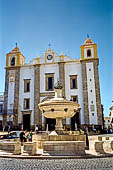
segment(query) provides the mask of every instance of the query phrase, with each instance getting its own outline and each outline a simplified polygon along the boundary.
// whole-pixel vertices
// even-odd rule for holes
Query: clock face
[[[48,56],[47,54],[47,59],[50,60],[51,60],[53,56],[50,54]]]

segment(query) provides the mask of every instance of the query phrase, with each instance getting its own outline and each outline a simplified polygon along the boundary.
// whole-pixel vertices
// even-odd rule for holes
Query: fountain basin
[[[73,117],[75,113],[78,109],[79,104],[78,106],[78,104],[71,101],[63,100],[62,99],[64,98],[59,98],[59,99],[58,101],[58,97],[56,101],[55,97],[54,99],[51,99],[51,100],[40,103],[39,106],[40,110],[43,112],[44,116],[44,117],[49,118],[53,118],[51,119],[56,118],[54,119],[59,118],[63,119],[65,118],[69,118]]]
[[[55,97],[55,98],[49,100],[41,103],[38,105],[40,109],[43,113],[46,118],[56,119],[56,124],[55,129],[57,133],[62,134],[61,130],[62,132],[63,130],[62,119],[69,118],[73,117],[78,109],[79,105],[79,104],[72,101],[69,101],[61,97],[57,98],[59,97]],[[57,88],[57,92],[58,93],[58,90]],[[60,88],[59,91],[61,90]],[[59,95],[57,94],[57,96]]]
[[[60,132],[63,131],[62,119],[69,118],[73,117],[78,109],[79,105],[79,104],[72,101],[66,100],[66,98],[63,98],[62,93],[62,86],[58,80],[57,85],[56,83],[54,87],[55,93],[55,97],[49,100],[43,102],[39,104],[38,103],[39,108],[43,113],[46,118],[56,119],[56,124],[55,129],[58,133],[59,130]]]

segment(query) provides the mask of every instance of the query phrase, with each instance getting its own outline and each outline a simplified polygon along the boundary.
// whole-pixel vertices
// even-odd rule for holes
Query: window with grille
[[[54,87],[54,73],[49,73],[45,74],[46,79],[45,77],[45,79],[46,83],[45,81],[46,87],[46,91],[53,91]]]

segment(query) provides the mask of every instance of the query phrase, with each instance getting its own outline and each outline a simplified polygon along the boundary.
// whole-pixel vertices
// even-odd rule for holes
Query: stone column
[[[63,85],[62,92],[63,97],[65,97],[65,63],[63,62],[59,62],[59,82],[60,80],[62,87]]]
[[[62,96],[65,97],[65,62],[59,62],[59,80],[62,86],[63,86],[62,91]],[[66,119],[63,119],[63,123],[65,126],[66,122]]]
[[[101,126],[103,125],[102,118],[102,114],[101,101],[100,92],[99,79],[99,75],[98,68],[99,60],[97,59],[98,60],[94,60],[93,64],[94,68],[94,72],[95,86],[96,99],[97,113],[98,121],[98,125],[102,125]]]
[[[63,131],[62,119],[60,118],[56,118],[56,122],[55,129],[57,131]]]
[[[4,99],[4,109],[3,122],[3,126],[5,126],[7,119],[7,110],[8,96],[8,90],[9,78],[9,74],[8,69],[6,69],[5,82],[5,86]]]
[[[38,64],[34,66],[34,125],[38,124],[40,126],[42,123],[42,115],[39,109],[38,105],[40,102],[40,64]]]
[[[89,115],[88,102],[88,93],[87,80],[86,64],[86,61],[81,61],[82,65],[82,74],[83,86],[83,90],[84,104],[84,110],[85,124],[89,124]]]
[[[14,95],[14,105],[13,109],[14,119],[14,125],[16,125],[17,127],[18,123],[18,115],[19,101],[19,92],[20,78],[20,67],[16,67],[15,70],[15,82]]]

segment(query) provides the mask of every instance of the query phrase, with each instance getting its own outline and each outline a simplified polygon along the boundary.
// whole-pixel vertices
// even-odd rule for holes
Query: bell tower
[[[86,60],[95,59],[99,58],[97,56],[97,44],[93,43],[91,39],[89,37],[88,35],[88,37],[85,41],[83,45],[81,45],[80,49],[81,47],[81,60]]]
[[[100,91],[99,78],[99,74],[98,70],[99,60],[97,56],[97,44],[93,43],[89,37],[89,35],[82,46],[81,44],[81,57],[80,61],[82,66],[82,74],[83,86],[84,104],[84,116],[85,124],[93,125],[97,127],[97,126],[102,127],[102,115],[101,104]]]
[[[6,54],[6,68],[11,67],[21,66],[25,64],[25,58],[21,53],[19,47],[18,49],[17,44],[16,42],[16,47],[10,52]]]
[[[3,124],[6,125],[6,123],[10,124],[12,120],[12,122],[13,126],[17,126],[18,122],[19,103],[19,91],[20,77],[20,73],[21,65],[22,67],[25,63],[25,57],[21,54],[20,50],[17,46],[17,43],[16,42],[16,47],[10,52],[6,54],[6,65],[5,69],[6,69],[5,81],[5,85],[4,102],[4,107],[5,113],[3,117]]]

